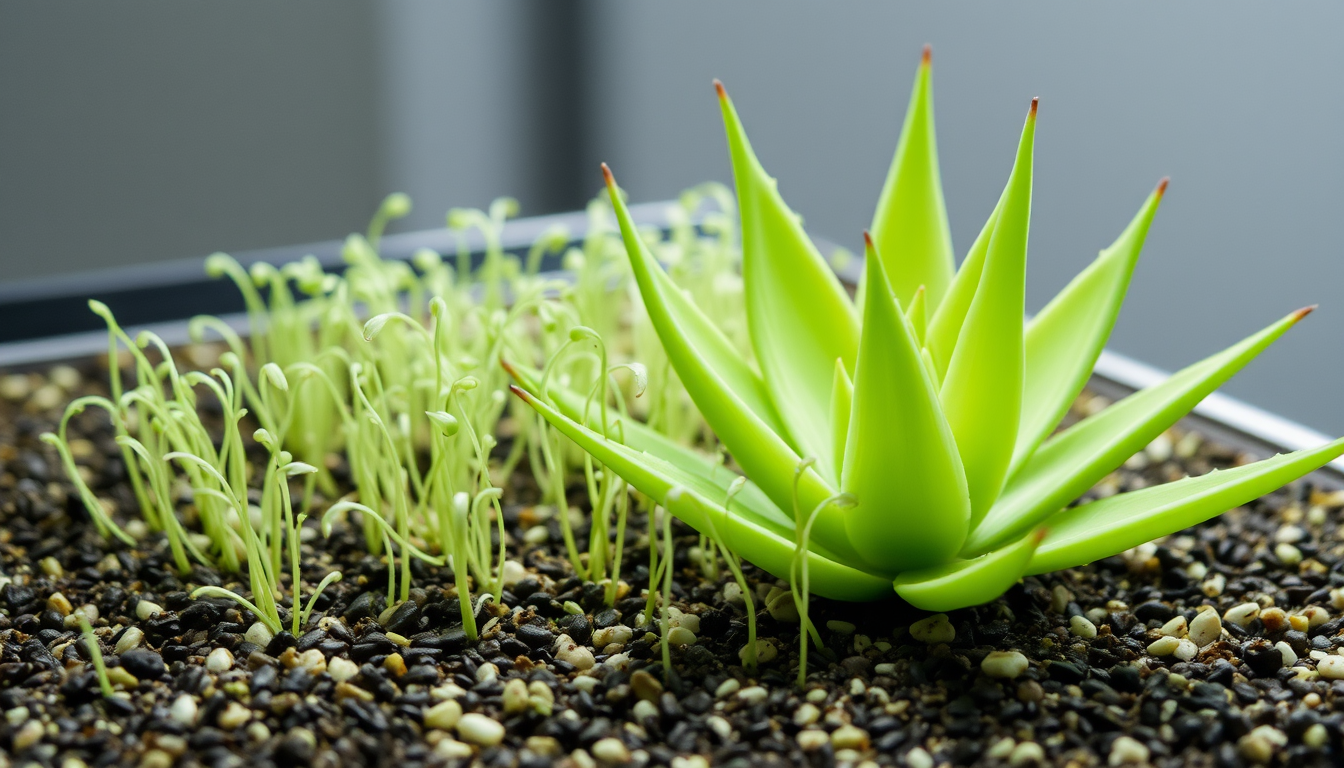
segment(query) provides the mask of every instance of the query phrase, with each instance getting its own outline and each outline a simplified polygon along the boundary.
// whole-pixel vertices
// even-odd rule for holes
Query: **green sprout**
[[[105,699],[114,696],[113,688],[107,673],[99,642],[87,617],[80,611],[77,618],[83,639],[95,671],[101,694]]]
[[[530,370],[514,365],[515,392],[551,424],[640,492],[730,551],[791,582],[807,636],[806,595],[865,602],[896,593],[918,608],[941,611],[985,603],[1025,576],[1087,563],[1196,524],[1271,491],[1344,453],[1344,440],[1239,467],[1071,506],[1086,491],[1157,437],[1310,311],[1298,310],[1233,346],[1060,431],[1054,432],[1083,388],[1112,329],[1153,215],[1167,186],[1164,179],[1120,236],[1031,320],[1025,321],[1025,266],[1031,202],[1036,100],[1032,103],[1003,195],[959,268],[955,269],[936,156],[929,57],[926,50],[888,177],[873,219],[859,295],[852,300],[752,151],[733,104],[716,81],[734,170],[741,221],[744,314],[755,365],[735,347],[716,321],[681,290],[637,231],[611,173],[602,167],[644,309],[686,391],[749,481],[737,489],[735,474],[644,424],[626,423],[619,439],[584,409],[583,397],[559,387],[544,388]]]

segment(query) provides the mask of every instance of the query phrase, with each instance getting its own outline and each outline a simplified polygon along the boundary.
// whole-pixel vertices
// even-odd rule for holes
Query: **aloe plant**
[[[645,309],[680,380],[748,482],[712,460],[626,418],[618,427],[572,392],[544,385],[536,373],[513,365],[514,392],[601,463],[688,524],[802,591],[857,602],[897,594],[921,609],[947,610],[991,601],[1023,576],[1091,562],[1211,518],[1318,468],[1344,452],[1344,440],[1239,467],[1071,506],[1087,490],[1167,429],[1310,311],[1295,311],[1240,342],[1055,434],[1057,427],[1084,386],[1110,333],[1151,222],[1168,184],[1163,179],[1119,237],[1034,317],[1023,321],[1037,101],[1032,101],[1004,192],[959,268],[955,269],[935,147],[930,60],[926,49],[915,82],[905,122],[866,242],[866,263],[856,299],[850,297],[756,158],[731,100],[717,80],[740,209],[745,312],[755,364],[743,358],[711,319],[671,282],[637,232],[610,170],[602,168]]]

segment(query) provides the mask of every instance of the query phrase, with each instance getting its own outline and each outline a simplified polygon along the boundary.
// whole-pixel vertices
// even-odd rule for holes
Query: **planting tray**
[[[188,342],[187,320],[198,314],[217,314],[241,333],[247,333],[242,297],[231,281],[206,276],[203,256],[159,263],[0,283],[0,371],[23,370],[98,354],[106,349],[106,332],[101,320],[87,308],[89,298],[104,301],[131,335],[143,329],[153,330],[172,346]],[[1331,439],[1324,434],[1228,396],[1216,392],[1205,399],[1185,421],[1188,426],[1224,444],[1259,456],[1317,446]],[[445,228],[386,235],[379,248],[385,259],[409,259],[417,249],[429,248],[448,256],[466,249],[476,265],[483,256],[484,241],[476,230],[459,233]],[[1100,394],[1117,397],[1161,381],[1168,373],[1107,349],[1098,360],[1090,387]],[[506,224],[502,239],[505,250],[521,256],[542,233],[558,225],[566,229],[577,244],[589,225],[585,212],[516,219]],[[245,267],[258,262],[281,264],[312,254],[329,270],[342,270],[341,239],[308,244],[262,249],[232,254]],[[645,203],[630,207],[637,224],[665,227],[670,203]],[[1313,479],[1329,488],[1344,488],[1344,461],[1342,457],[1313,475]],[[839,273],[851,285],[860,273],[861,260],[854,258]],[[548,253],[541,269],[558,272],[561,257]],[[816,242],[825,254],[839,247],[819,237]]]
[[[1217,765],[1338,765],[1344,745],[1344,681],[1295,679],[1344,644],[1343,495],[1341,464],[1165,542],[1064,571],[1025,578],[993,602],[930,617],[893,597],[875,609],[816,598],[809,613],[825,635],[806,694],[790,686],[798,621],[760,602],[754,617],[772,659],[750,674],[738,666],[747,631],[727,578],[705,579],[693,568],[672,569],[679,616],[695,615],[689,646],[672,650],[674,672],[660,676],[657,646],[630,630],[647,604],[637,593],[608,605],[567,577],[559,527],[513,553],[525,576],[500,596],[497,632],[471,645],[449,615],[458,609],[447,569],[425,569],[414,582],[422,597],[385,611],[381,592],[392,570],[362,548],[354,529],[337,532],[320,563],[355,576],[331,585],[303,635],[254,636],[244,612],[225,602],[188,599],[194,584],[228,584],[232,576],[205,565],[183,581],[165,569],[160,538],[109,551],[80,516],[34,436],[52,409],[30,419],[25,403],[0,401],[0,561],[0,752],[35,764],[111,757],[125,764],[180,765],[439,765],[432,757],[476,757],[484,765],[548,766],[574,748],[571,765],[667,765],[692,752],[717,765],[818,765],[872,758],[880,765],[1006,764],[1102,764]],[[65,360],[85,368],[107,349],[106,330],[86,305],[90,297],[107,303],[130,333],[151,328],[170,344],[185,344],[191,315],[214,313],[245,334],[249,324],[236,286],[205,276],[203,258],[0,286],[0,373],[37,371]],[[1231,465],[1244,453],[1259,456],[1321,444],[1324,435],[1216,393],[1180,426],[1204,437],[1192,453],[1127,463],[1105,481],[1119,492]],[[81,654],[55,605],[96,607],[121,685],[135,696],[98,700],[91,674],[64,653]],[[406,260],[419,248],[483,258],[480,236],[435,229],[384,237],[383,256]],[[1108,351],[1099,360],[1089,391],[1113,399],[1163,379],[1165,373]],[[538,235],[562,223],[577,242],[585,233],[586,215],[569,214],[512,221],[502,234],[505,248],[521,256]],[[537,514],[535,485],[513,484],[500,520],[517,542],[548,522]],[[341,240],[235,254],[241,264],[287,262],[310,254],[339,271]],[[1159,645],[1158,628],[1180,618],[1202,637],[1219,614],[1230,618],[1193,657]],[[508,714],[504,679],[543,688],[554,705]],[[88,463],[94,483],[133,505],[116,460]],[[454,726],[425,687],[472,689]],[[670,203],[635,207],[640,225],[666,227]],[[357,678],[294,667],[313,651],[329,673],[340,659]],[[631,586],[644,583],[649,569],[633,556],[621,572]],[[761,597],[788,592],[745,563]],[[625,534],[628,553],[648,544],[636,518]],[[76,422],[76,439],[97,452],[99,435]],[[863,265],[852,258],[840,276],[852,284]],[[1173,703],[1181,708],[1168,725],[1152,726]],[[541,268],[558,277],[562,259],[553,256]],[[689,549],[697,539],[688,527],[677,534]],[[827,734],[833,712],[848,723]],[[386,631],[408,641],[404,657]],[[1247,606],[1264,612],[1244,624]]]

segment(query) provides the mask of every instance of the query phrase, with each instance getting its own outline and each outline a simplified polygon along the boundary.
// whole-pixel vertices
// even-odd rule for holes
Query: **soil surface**
[[[515,560],[502,601],[481,608],[482,640],[466,642],[450,570],[416,567],[411,602],[386,606],[387,565],[350,532],[304,538],[307,589],[336,567],[346,578],[326,591],[302,635],[272,634],[229,600],[190,600],[189,591],[206,583],[244,590],[237,577],[199,568],[187,579],[174,574],[162,536],[144,533],[137,548],[115,546],[99,537],[41,432],[53,429],[71,396],[96,391],[103,375],[92,366],[0,378],[0,765],[287,766],[480,764],[489,766],[794,765],[1298,765],[1339,764],[1344,753],[1344,550],[1340,517],[1344,497],[1302,482],[1191,530],[1086,567],[1026,579],[992,604],[931,617],[897,600],[864,606],[816,600],[810,610],[828,649],[811,652],[807,688],[795,688],[799,625],[790,600],[770,601],[775,579],[750,567],[765,661],[756,675],[745,674],[739,655],[747,633],[741,594],[725,569],[717,582],[705,578],[690,555],[699,537],[678,525],[674,597],[676,608],[672,673],[665,676],[658,638],[640,623],[649,571],[643,514],[631,514],[623,577],[632,589],[612,607],[604,606],[601,589],[572,577],[556,521],[537,514],[531,487],[510,488],[505,514]],[[1128,490],[1248,460],[1193,433],[1172,430],[1099,485],[1093,496]],[[112,501],[124,525],[135,505],[107,419],[93,409],[71,422],[73,450],[95,493]],[[73,612],[90,616],[117,695],[103,698]]]

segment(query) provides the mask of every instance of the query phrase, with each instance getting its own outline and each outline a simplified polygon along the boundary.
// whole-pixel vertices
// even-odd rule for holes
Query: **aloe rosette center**
[[[894,591],[919,608],[946,610],[993,600],[1022,576],[1090,562],[1192,525],[1267,493],[1344,453],[1344,441],[1070,507],[1079,497],[1192,409],[1310,311],[1295,311],[1245,339],[1058,432],[1069,406],[1082,391],[1114,325],[1148,229],[1168,185],[1163,179],[1122,232],[1040,312],[1025,322],[1025,273],[1032,200],[1036,100],[1032,100],[1003,193],[958,268],[955,264],[937,161],[929,53],[925,49],[895,154],[865,241],[865,265],[855,298],[846,291],[754,153],[733,103],[717,80],[741,218],[744,304],[753,360],[744,359],[714,323],[671,281],[642,240],[608,168],[602,167],[643,306],[687,392],[748,480],[744,483],[714,460],[629,419],[615,431],[575,393],[550,385],[543,394],[536,373],[513,366],[517,392],[557,429],[666,510],[768,571],[797,585],[800,569],[811,593],[844,600],[875,600]]]

